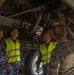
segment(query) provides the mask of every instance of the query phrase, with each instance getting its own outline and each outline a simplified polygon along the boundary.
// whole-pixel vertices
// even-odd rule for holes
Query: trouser
[[[43,65],[43,75],[46,75],[47,73],[47,64],[45,65]]]
[[[0,62],[0,75],[6,75],[6,62],[4,61],[2,62]]]
[[[18,62],[14,62],[9,64],[13,67],[11,68],[13,69],[7,70],[7,75],[19,75],[19,69],[20,63]]]

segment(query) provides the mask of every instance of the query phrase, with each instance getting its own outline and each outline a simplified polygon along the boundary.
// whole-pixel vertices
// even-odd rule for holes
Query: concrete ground
[[[19,75],[25,75],[21,73],[20,73]]]

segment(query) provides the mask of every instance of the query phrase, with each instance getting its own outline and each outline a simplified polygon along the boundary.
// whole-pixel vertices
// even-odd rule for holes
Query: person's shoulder
[[[10,39],[9,38],[5,38],[4,40],[3,38],[3,43],[10,42]]]
[[[56,41],[55,41],[50,41],[50,44],[51,42],[54,47],[57,43]]]
[[[11,39],[9,38],[5,38],[4,41],[9,40]]]
[[[18,39],[15,40],[20,43],[20,40]]]
[[[58,52],[57,48],[54,48],[51,53],[51,58],[54,58],[59,56],[59,52]]]
[[[70,47],[74,46],[74,40],[70,40],[68,41],[64,43],[63,42],[63,47]]]
[[[68,41],[64,43],[63,44],[60,48],[59,51],[60,54],[64,54],[64,55],[68,53],[72,52],[72,49],[74,52],[74,42],[72,41]]]
[[[39,44],[42,45],[46,43],[44,41]]]

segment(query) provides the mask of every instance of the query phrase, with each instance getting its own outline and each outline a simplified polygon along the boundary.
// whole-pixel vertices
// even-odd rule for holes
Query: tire
[[[39,53],[38,50],[35,50],[31,55],[28,61],[27,67],[28,75],[38,75],[38,73],[36,71],[36,62],[38,58]],[[42,65],[40,65],[40,68],[39,75],[44,75],[41,73],[43,73],[42,69]]]
[[[24,58],[24,66],[23,71],[24,75],[28,75],[27,67],[27,63],[30,56],[33,52],[33,50],[29,50],[25,53]]]
[[[23,66],[22,68],[22,64],[21,66],[20,64],[19,73],[23,73],[21,74],[25,73],[26,75],[26,70]],[[26,59],[28,51],[25,51],[24,56],[24,61],[23,59],[25,65],[26,63]],[[23,69],[24,69],[24,70],[23,71]]]

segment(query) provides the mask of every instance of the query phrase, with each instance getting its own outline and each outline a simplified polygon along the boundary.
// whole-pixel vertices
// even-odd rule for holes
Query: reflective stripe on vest
[[[49,63],[50,58],[52,50],[55,48],[56,44],[56,42],[50,42],[50,44],[49,45],[47,50],[47,48],[45,44],[46,43],[44,43],[40,45],[40,50],[42,55],[41,62],[42,60],[42,65],[44,65],[48,63]]]
[[[5,40],[6,42],[7,47],[6,48],[7,56],[8,60],[7,58],[8,62],[8,63],[17,62],[15,61],[20,61],[20,52],[19,47],[20,49],[20,44],[19,40],[16,40],[15,44],[14,41],[13,41],[9,38]]]

